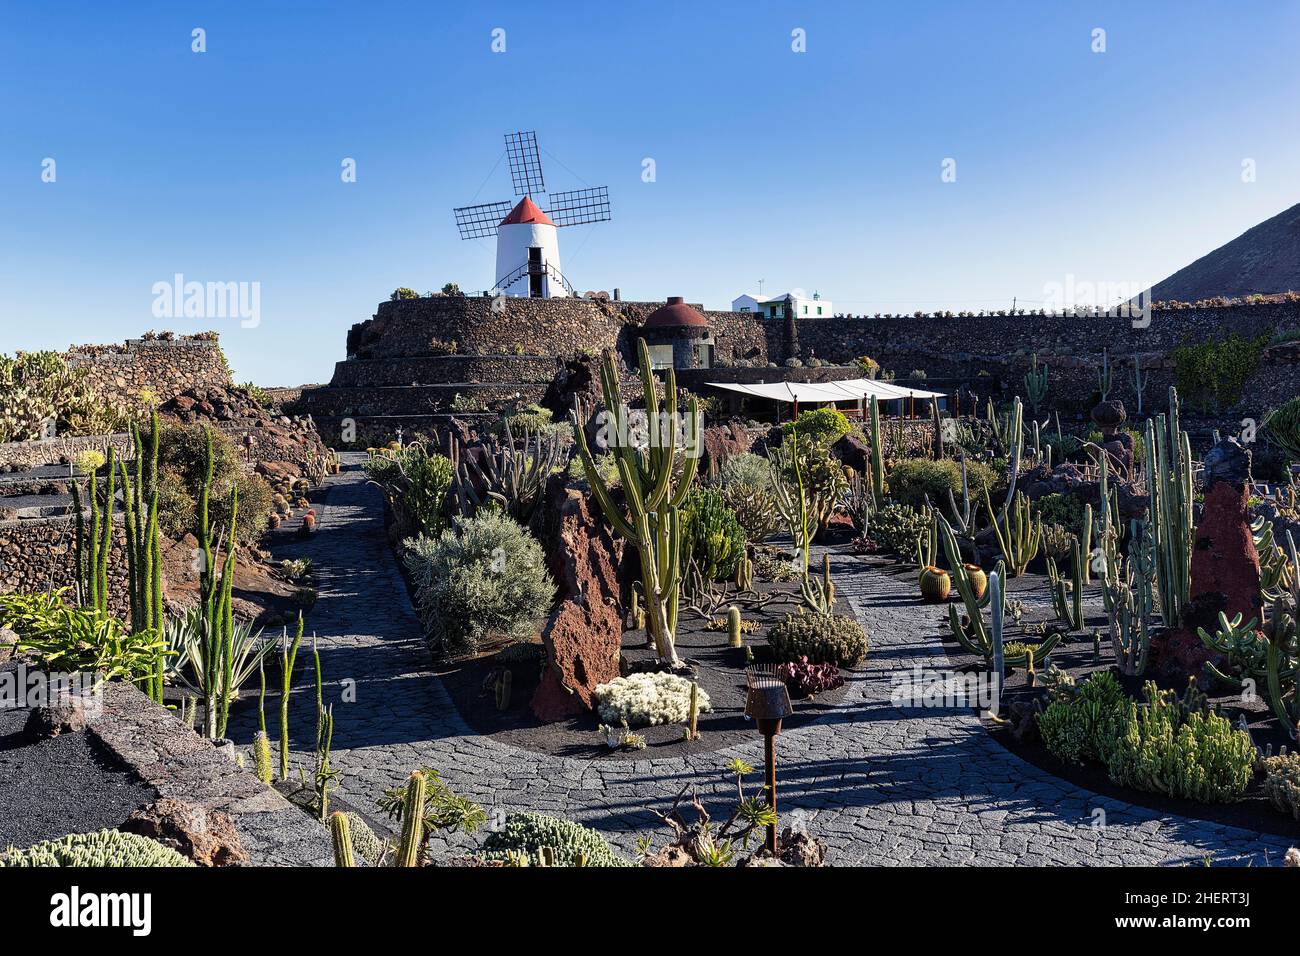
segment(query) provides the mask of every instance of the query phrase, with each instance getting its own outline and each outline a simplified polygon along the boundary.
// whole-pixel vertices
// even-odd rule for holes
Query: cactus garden
[[[0,102],[0,838],[0,897],[26,926],[153,935],[171,947],[238,937],[265,946],[376,945],[381,928],[485,927],[495,942],[596,912],[624,932],[647,920],[651,869],[765,868],[764,889],[877,869],[854,924],[929,940],[966,924],[973,880],[1018,929],[1150,926],[1203,931],[1288,922],[1289,907],[1249,898],[1300,867],[1300,230],[1295,3],[568,3],[9,4],[0,21]],[[560,910],[550,884],[579,879]]]

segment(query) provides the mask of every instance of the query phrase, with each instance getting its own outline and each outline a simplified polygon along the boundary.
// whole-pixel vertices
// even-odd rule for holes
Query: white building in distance
[[[744,293],[732,301],[732,311],[757,313],[768,319],[782,318],[789,314],[796,318],[807,318],[830,317],[834,315],[833,306],[830,300],[823,298],[815,291],[810,298],[801,292],[792,292],[769,297],[762,297]]]

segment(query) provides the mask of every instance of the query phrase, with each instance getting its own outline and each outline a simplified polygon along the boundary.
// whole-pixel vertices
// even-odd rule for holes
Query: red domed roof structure
[[[682,296],[672,296],[667,299],[667,303],[650,314],[644,325],[644,329],[708,328],[708,321],[699,311],[686,304]]]
[[[529,196],[524,196],[509,214],[500,222],[500,226],[516,224],[536,224],[555,225],[553,221],[533,202]]]

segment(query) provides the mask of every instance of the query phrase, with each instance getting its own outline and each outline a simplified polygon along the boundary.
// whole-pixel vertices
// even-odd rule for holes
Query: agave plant
[[[200,694],[206,686],[204,667],[203,617],[200,608],[195,607],[177,615],[170,615],[164,623],[164,633],[169,651],[169,676],[172,683],[178,683]],[[226,689],[227,700],[236,700],[241,686],[257,673],[260,661],[275,647],[275,641],[264,639],[262,629],[253,630],[251,622],[235,621],[233,625],[229,679]]]

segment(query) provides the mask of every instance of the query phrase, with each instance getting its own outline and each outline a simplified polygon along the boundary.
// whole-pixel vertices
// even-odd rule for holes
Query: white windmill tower
[[[510,296],[546,298],[572,296],[576,294],[561,270],[557,228],[610,220],[611,214],[607,187],[596,187],[549,194],[546,211],[539,207],[532,197],[546,193],[535,132],[525,131],[505,135],[506,151],[516,196],[522,196],[517,203],[506,201],[455,208],[454,213],[461,239],[497,237],[496,272],[493,294]]]

